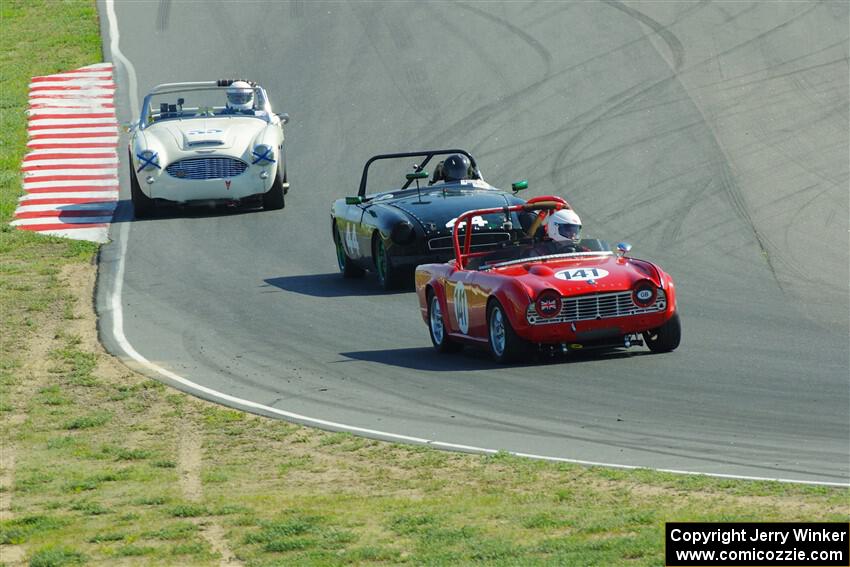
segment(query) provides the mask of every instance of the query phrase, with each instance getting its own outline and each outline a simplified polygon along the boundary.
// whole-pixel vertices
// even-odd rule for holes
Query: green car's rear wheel
[[[342,237],[339,231],[338,225],[334,224],[334,231],[333,235],[338,263],[339,268],[344,277],[349,278],[362,277],[365,272],[361,267],[357,266],[351,258],[347,254],[343,242]]]

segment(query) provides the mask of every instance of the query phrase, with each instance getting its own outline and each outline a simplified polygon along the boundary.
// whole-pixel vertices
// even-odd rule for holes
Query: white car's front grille
[[[166,172],[170,175],[177,178],[194,180],[227,179],[235,177],[243,173],[248,167],[247,163],[237,159],[225,157],[200,157],[184,159],[173,163],[166,167]]]
[[[530,304],[527,310],[527,320],[531,325],[549,324],[620,317],[658,312],[666,310],[666,295],[663,289],[658,289],[655,303],[646,307],[639,306],[634,303],[631,291],[588,295],[570,298],[562,298],[562,306],[558,315],[550,318],[543,317],[538,314],[534,303]]]

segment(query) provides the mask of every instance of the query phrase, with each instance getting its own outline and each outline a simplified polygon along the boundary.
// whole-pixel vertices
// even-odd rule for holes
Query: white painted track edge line
[[[130,223],[121,223],[119,229],[120,250],[113,288],[107,291],[107,303],[112,313],[112,337],[128,357],[150,371],[211,399],[233,404],[307,424],[349,432],[375,436],[385,439],[425,445],[458,451],[492,455],[501,451],[493,449],[438,441],[358,427],[302,415],[233,396],[196,383],[149,361],[132,346],[124,334],[123,325],[122,294]],[[843,483],[751,476],[669,469],[655,469],[630,465],[597,462],[546,456],[529,453],[506,451],[511,455],[545,461],[631,470],[642,469],[675,474],[704,476],[737,480],[766,481],[823,486],[850,487],[850,482]],[[113,58],[125,66],[128,76],[132,116],[138,115],[137,79],[133,65],[119,49],[120,38],[113,0],[105,0],[110,33],[110,48]]]

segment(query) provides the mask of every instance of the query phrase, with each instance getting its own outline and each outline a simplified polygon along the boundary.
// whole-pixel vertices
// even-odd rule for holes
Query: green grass
[[[30,515],[11,520],[3,521],[0,525],[0,544],[16,544],[26,540],[36,535],[52,532],[68,524],[70,520],[54,516],[40,515]]]
[[[218,565],[220,559],[206,539],[204,526],[215,523],[224,531],[227,546],[245,565],[538,565],[657,565],[663,562],[663,530],[665,521],[759,520],[763,521],[848,520],[848,490],[595,468],[530,461],[503,454],[481,457],[371,441],[347,434],[316,431],[211,405],[119,368],[87,342],[82,331],[95,325],[85,314],[90,291],[70,289],[63,279],[68,268],[84,269],[98,249],[92,244],[44,237],[8,228],[20,187],[19,163],[25,152],[26,96],[28,78],[98,62],[101,54],[94,1],[5,1],[0,4],[0,78],[0,329],[0,438],[16,446],[15,481],[0,488],[11,500],[11,519],[0,522],[0,545],[23,545],[29,565],[121,564],[126,565]],[[203,493],[190,498],[182,492],[180,443],[187,423],[200,438],[201,462],[197,477]]]
[[[75,565],[82,565],[86,563],[86,556],[80,552],[70,547],[59,547],[50,546],[39,549],[30,560],[30,567],[55,567]]]

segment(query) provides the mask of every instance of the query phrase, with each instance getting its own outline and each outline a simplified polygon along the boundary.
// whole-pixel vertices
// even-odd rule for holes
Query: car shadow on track
[[[375,278],[367,276],[354,279],[346,279],[338,272],[333,273],[301,275],[264,279],[266,283],[283,290],[311,296],[324,298],[358,296],[374,296],[389,295],[413,292],[413,287],[384,292],[379,286]]]
[[[557,364],[572,364],[585,362],[624,359],[650,355],[651,352],[643,350],[592,350],[553,355],[539,353],[522,362],[505,365],[495,363],[484,349],[466,348],[458,354],[439,354],[429,347],[345,352],[339,354],[350,359],[378,363],[418,371],[474,371],[490,369],[536,367]]]
[[[142,222],[186,218],[209,218],[233,216],[248,214],[273,214],[280,211],[267,211],[257,206],[246,205],[229,207],[224,205],[202,206],[160,205],[149,218],[136,218],[131,200],[120,200],[117,205],[112,217],[111,223]]]

